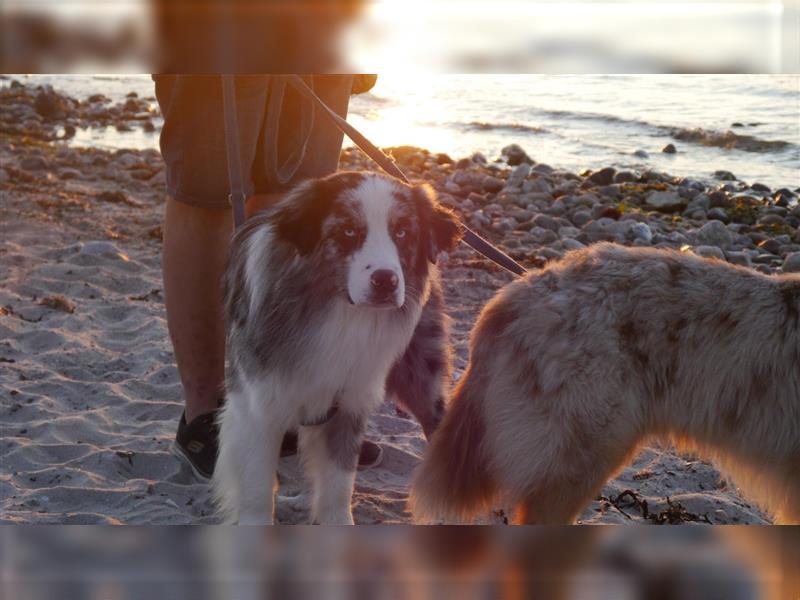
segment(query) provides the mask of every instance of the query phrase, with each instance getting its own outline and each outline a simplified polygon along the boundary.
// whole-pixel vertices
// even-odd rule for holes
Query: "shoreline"
[[[46,138],[1,129],[0,134],[0,275],[5,283],[0,290],[0,380],[3,457],[0,475],[0,523],[214,523],[208,492],[172,454],[169,448],[182,407],[180,386],[166,330],[160,272],[161,224],[165,188],[163,163],[157,151],[76,148],[48,142]],[[495,163],[478,154],[462,160],[412,147],[395,147],[391,153],[411,179],[430,183],[467,224],[529,268],[541,267],[569,251],[600,240],[689,251],[769,273],[800,270],[800,207],[795,189],[772,190],[723,177],[715,186],[651,171],[632,172],[603,168],[578,174],[554,169],[510,143]],[[769,518],[741,498],[708,462],[677,454],[667,445],[647,445],[582,514],[581,523],[683,522],[768,523]],[[384,462],[377,468],[358,473],[353,512],[358,523],[406,523],[405,499],[410,474],[426,445],[419,426],[386,403],[370,421],[368,436],[385,446]],[[452,337],[457,377],[466,365],[468,335],[480,308],[511,276],[462,245],[441,262],[448,312],[454,321]],[[295,457],[282,460],[278,521],[287,523],[306,522],[305,486]],[[370,161],[353,148],[343,150],[340,169],[370,169]],[[64,117],[38,115],[44,133],[65,126]],[[504,508],[499,506],[486,522],[504,522]]]

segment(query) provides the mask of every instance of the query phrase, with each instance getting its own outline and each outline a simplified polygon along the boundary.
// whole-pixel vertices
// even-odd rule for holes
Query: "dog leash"
[[[245,196],[240,152],[238,124],[236,113],[234,75],[222,75],[223,107],[230,193],[228,198],[233,210],[234,225],[238,229],[245,221]],[[298,74],[285,76],[298,92],[328,115],[337,127],[351,139],[359,149],[376,163],[388,174],[407,184],[411,183],[404,173],[391,158],[373,144],[361,133],[320,99]],[[499,266],[516,275],[525,275],[526,269],[492,244],[462,223],[462,241],[479,253]]]

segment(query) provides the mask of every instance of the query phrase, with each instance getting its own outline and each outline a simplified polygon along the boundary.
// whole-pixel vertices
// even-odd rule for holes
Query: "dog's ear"
[[[282,201],[276,209],[275,218],[276,228],[279,238],[293,245],[301,256],[308,255],[317,247],[321,240],[323,221],[327,215],[330,208],[330,204],[319,181],[311,180],[303,183],[290,192],[286,199]]]
[[[462,225],[454,213],[437,202],[435,192],[430,185],[424,184],[415,188],[415,192],[422,202],[429,217],[429,241],[427,251],[427,259],[434,264],[440,252],[452,250],[460,239],[462,234]]]

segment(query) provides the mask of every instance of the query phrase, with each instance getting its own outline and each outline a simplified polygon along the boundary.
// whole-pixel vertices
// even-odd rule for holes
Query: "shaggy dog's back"
[[[499,492],[508,493],[517,504],[517,520],[524,522],[571,522],[610,476],[630,459],[640,441],[653,434],[669,435],[682,446],[705,452],[781,521],[800,521],[800,276],[765,276],[754,271],[682,253],[597,244],[507,286],[485,308],[472,335],[470,364],[417,476],[410,503],[419,520],[446,518],[468,519],[497,499]]]

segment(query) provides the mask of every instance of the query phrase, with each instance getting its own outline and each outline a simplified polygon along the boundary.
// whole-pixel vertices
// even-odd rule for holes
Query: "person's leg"
[[[203,208],[167,198],[165,214],[163,253],[163,275],[168,327],[184,391],[186,422],[191,423],[196,417],[216,410],[223,395],[225,335],[223,317],[222,277],[227,259],[232,227],[232,218],[230,209]],[[252,197],[248,202],[248,214],[280,199],[281,194],[266,194]]]

